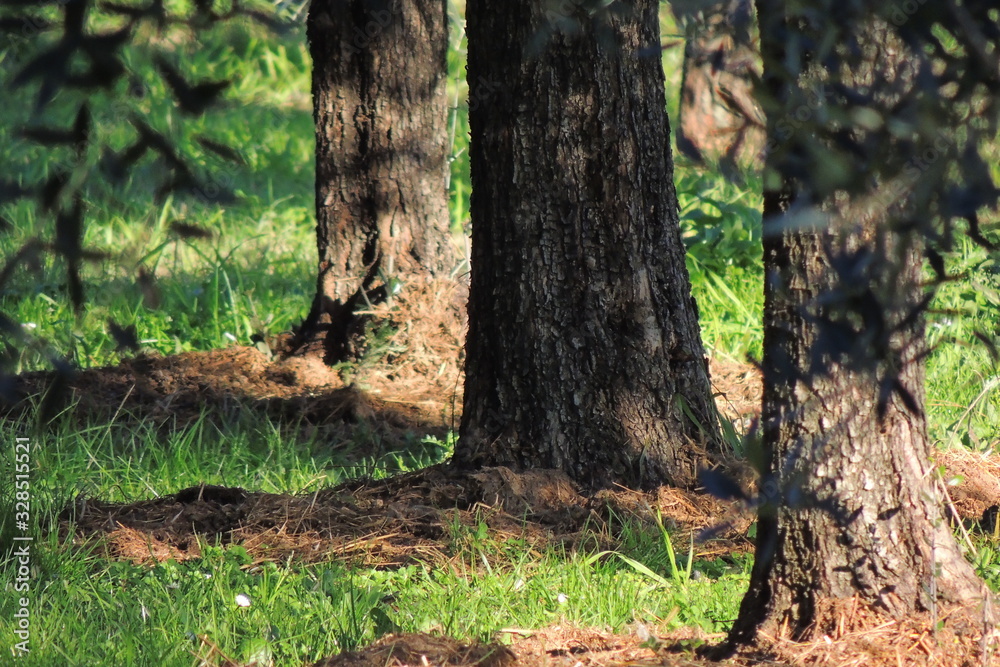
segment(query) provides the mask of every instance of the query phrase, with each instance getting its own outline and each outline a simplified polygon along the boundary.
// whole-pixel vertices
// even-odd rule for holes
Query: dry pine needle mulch
[[[895,620],[857,599],[824,601],[819,611],[819,620],[809,636],[794,641],[784,636],[760,635],[756,644],[719,656],[723,635],[707,635],[691,628],[659,634],[638,625],[619,633],[557,624],[536,630],[506,629],[499,634],[507,642],[469,643],[423,634],[388,635],[366,648],[339,654],[316,663],[314,667],[542,667],[710,667],[714,665],[729,667],[791,666],[798,667],[989,667],[997,664],[997,628],[990,618],[991,610],[965,607],[941,608],[933,618],[926,613]]]
[[[515,539],[535,550],[555,544],[613,549],[621,519],[652,523],[658,511],[681,540],[706,528],[724,526],[718,540],[699,546],[702,557],[750,548],[744,535],[752,517],[733,518],[733,508],[705,495],[664,488],[646,493],[617,489],[584,496],[562,473],[491,468],[470,474],[442,465],[387,480],[359,480],[315,493],[293,496],[206,485],[131,504],[113,504],[81,496],[62,513],[62,532],[70,539],[98,543],[111,556],[142,563],[198,557],[203,544],[242,544],[256,561],[294,557],[302,561],[338,559],[369,566],[394,566],[417,561],[448,565],[457,549],[455,527],[486,523],[494,540]],[[79,372],[68,384],[79,418],[107,413],[119,418],[157,421],[172,428],[199,418],[210,405],[214,418],[238,418],[240,411],[262,409],[291,423],[348,434],[360,422],[385,431],[385,439],[403,441],[413,429],[442,434],[457,423],[460,406],[463,323],[460,316],[461,285],[428,284],[374,313],[395,327],[388,354],[365,368],[359,384],[350,384],[315,358],[270,359],[257,349],[240,347],[168,357],[140,356],[113,367]],[[855,601],[831,603],[814,635],[803,642],[765,635],[755,647],[741,651],[726,661],[736,665],[784,664],[822,667],[863,665],[968,667],[992,663],[989,652],[995,632],[976,610],[940,610],[937,618],[888,619]],[[606,665],[709,665],[692,648],[719,639],[690,630],[656,635],[655,629],[617,634],[558,625],[541,629],[511,629],[504,644],[469,644],[427,635],[388,636],[369,648],[328,659],[317,664],[386,667],[390,665],[555,665],[570,667]],[[951,488],[954,513],[969,522],[981,518],[1000,502],[1000,459],[959,451],[938,452],[937,461],[962,482]],[[712,360],[711,369],[720,412],[744,429],[760,409],[760,376],[754,367],[732,361]],[[22,375],[17,388],[26,399],[45,390],[52,375],[37,373]],[[0,414],[14,420],[30,401],[4,407]]]
[[[989,667],[1000,663],[996,611],[991,603],[962,606],[941,606],[932,613],[922,612],[902,618],[894,618],[858,598],[825,600],[820,602],[815,625],[806,636],[793,639],[782,632],[774,634],[761,633],[756,647],[744,649],[734,656],[739,660],[772,662],[809,667],[852,667],[875,666],[922,667]]]
[[[612,548],[622,520],[654,524],[657,510],[670,527],[688,534],[719,525],[733,514],[733,507],[705,495],[664,487],[648,494],[629,490],[603,491],[585,497],[562,472],[549,470],[514,471],[500,466],[470,473],[442,464],[384,480],[355,480],[330,489],[296,496],[249,492],[242,489],[207,485],[186,489],[164,497],[127,504],[115,504],[80,496],[61,516],[63,534],[80,541],[98,539],[110,556],[143,563],[199,557],[202,543],[240,544],[257,560],[283,560],[290,556],[305,561],[336,559],[367,566],[396,566],[415,561],[446,562],[457,548],[455,527],[486,524],[494,540],[515,539],[541,550],[551,545]],[[725,525],[717,538],[699,546],[701,556],[748,549],[751,543],[744,537],[751,517]]]

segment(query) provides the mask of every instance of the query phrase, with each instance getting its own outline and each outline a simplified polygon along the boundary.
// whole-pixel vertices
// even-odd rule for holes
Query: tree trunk
[[[736,641],[750,641],[761,628],[773,634],[786,627],[793,637],[802,636],[817,620],[817,610],[824,599],[858,596],[896,615],[931,609],[937,600],[957,602],[975,600],[982,585],[963,556],[942,513],[943,497],[932,469],[924,413],[911,411],[899,391],[887,396],[883,378],[845,363],[831,363],[819,376],[813,367],[820,332],[813,318],[826,316],[815,304],[839,283],[824,253],[833,241],[828,235],[785,232],[766,242],[765,262],[778,278],[767,283],[765,297],[763,438],[770,474],[763,490],[773,506],[759,516],[757,556],[749,590],[731,635]],[[898,380],[914,405],[923,406],[923,367],[916,357],[923,349],[923,331],[919,320],[899,331],[893,344],[900,358],[882,361],[901,365]],[[913,254],[907,276],[911,307],[917,303],[920,272],[919,255]],[[764,214],[772,226],[781,211],[772,195]],[[878,417],[878,402],[887,400],[884,417]]]
[[[864,182],[830,187],[830,173],[801,163],[818,155],[810,143],[819,134],[815,125],[790,126],[789,120],[807,90],[815,93],[810,111],[813,119],[838,118],[816,100],[843,99],[822,87],[832,78],[847,89],[874,91],[878,102],[889,107],[912,88],[914,74],[905,48],[886,24],[869,19],[859,40],[861,60],[828,73],[815,62],[797,81],[785,81],[769,67],[788,62],[784,49],[789,42],[780,2],[764,1],[758,4],[767,91],[786,106],[769,117],[769,135],[787,140],[769,152],[767,171],[781,176],[778,188],[764,191],[765,265],[763,448],[765,456],[756,555],[751,584],[729,638],[736,643],[751,643],[760,631],[801,638],[820,621],[825,602],[856,596],[894,615],[934,609],[939,602],[971,602],[982,598],[983,586],[964,557],[942,512],[943,498],[929,459],[931,453],[924,412],[924,352],[920,246],[913,234],[898,233],[907,197],[868,199],[872,186],[881,187],[896,175],[875,168],[895,147],[869,141],[855,128],[856,144],[880,153],[853,154],[846,173],[861,175]],[[831,228],[807,231],[789,223],[792,214],[802,217],[812,205],[830,215]],[[833,147],[822,159],[827,165],[839,155]]]
[[[676,143],[679,150],[694,161],[720,162],[727,167],[761,165],[764,142],[764,117],[753,96],[753,82],[760,70],[758,49],[753,36],[753,10],[751,0],[696,0],[692,2],[672,2],[671,6],[686,35],[678,125]]]
[[[450,241],[447,202],[448,148],[446,83],[448,38],[446,0],[313,0],[308,17],[308,35],[313,63],[313,91],[316,132],[316,205],[319,260],[317,290],[312,309],[300,332],[299,343],[324,337],[329,362],[350,354],[351,337],[360,332],[355,310],[382,299],[398,285],[446,273],[456,261]]]
[[[472,201],[472,270],[463,419],[455,459],[458,464],[558,468],[585,485],[694,484],[697,466],[718,447],[716,415],[679,231],[659,48],[657,1],[639,0],[589,12],[574,3],[550,5],[532,0],[468,0]]]

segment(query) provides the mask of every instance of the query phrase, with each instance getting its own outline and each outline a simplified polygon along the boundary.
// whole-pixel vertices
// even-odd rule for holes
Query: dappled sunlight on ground
[[[334,487],[297,495],[264,493],[233,487],[201,484],[153,499],[110,504],[97,497],[79,496],[60,514],[61,538],[102,555],[146,565],[201,557],[205,545],[239,545],[254,564],[340,561],[352,566],[392,568],[416,562],[447,569],[468,556],[467,543],[485,530],[493,544],[513,544],[531,554],[553,548],[592,553],[619,549],[624,526],[666,530],[677,545],[693,544],[695,558],[712,558],[750,551],[753,516],[707,495],[665,487],[642,492],[619,488],[584,492],[559,471],[488,468],[468,473],[446,463],[385,479],[354,479]],[[177,429],[200,419],[233,423],[248,411],[264,414],[298,439],[349,437],[359,431],[374,433],[386,451],[405,449],[417,433],[446,437],[457,425],[461,409],[463,322],[454,316],[463,301],[460,287],[427,286],[390,305],[373,309],[374,321],[388,323],[373,355],[348,368],[331,368],[307,353],[283,357],[247,346],[161,357],[140,356],[111,367],[81,371],[69,378],[61,400],[71,408],[62,417],[84,424],[100,419]],[[689,628],[671,632],[638,624],[618,634],[558,624],[543,628],[504,628],[491,644],[466,643],[424,634],[388,635],[366,649],[344,653],[317,664],[332,666],[447,665],[587,667],[601,665],[710,665],[697,651],[724,639]],[[807,642],[772,636],[721,663],[737,665],[982,665],[983,611],[939,609],[936,628],[927,618],[890,619],[854,601],[832,601]],[[961,450],[942,450],[935,454],[951,496],[948,508],[970,528],[995,515],[1000,493],[1000,459]],[[719,412],[743,435],[759,413],[761,382],[757,368],[729,360],[711,360],[711,374]],[[16,390],[23,400],[3,406],[3,419],[16,420],[31,415],[54,378],[50,372],[21,375]],[[752,488],[754,475],[736,462],[736,478]],[[215,652],[210,664],[238,665]],[[278,352],[287,338],[270,342]]]

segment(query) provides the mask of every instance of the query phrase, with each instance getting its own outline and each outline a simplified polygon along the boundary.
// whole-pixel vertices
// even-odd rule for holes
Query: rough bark
[[[751,0],[697,0],[670,4],[686,36],[676,142],[678,149],[692,160],[720,162],[725,166],[761,166],[764,143],[764,117],[753,96],[753,81],[760,73],[759,54],[753,30],[754,18]]]
[[[316,133],[316,198],[318,262],[317,290],[311,311],[299,334],[300,342],[324,337],[329,361],[348,355],[351,338],[360,328],[354,310],[382,299],[397,281],[404,283],[446,273],[456,261],[448,230],[447,192],[448,156],[447,134],[446,57],[448,45],[446,4],[444,0],[313,0],[308,17],[308,35],[313,63],[313,92]]]
[[[729,639],[750,643],[760,631],[801,637],[813,625],[824,600],[857,596],[895,615],[934,609],[939,602],[971,602],[982,599],[983,586],[962,554],[943,515],[941,487],[932,471],[924,412],[923,321],[916,313],[922,296],[920,243],[893,223],[906,205],[905,189],[893,188],[902,198],[870,197],[868,188],[885,186],[894,174],[865,172],[863,162],[852,165],[865,181],[830,190],[818,172],[804,173],[799,165],[813,130],[806,126],[785,136],[787,144],[769,152],[767,169],[782,176],[776,188],[765,191],[765,269],[763,445],[765,456],[762,489],[766,502],[759,516],[756,558],[748,591]],[[889,26],[872,20],[862,28],[860,61],[830,73],[817,63],[795,82],[768,71],[769,63],[784,63],[785,26],[780,1],[758,3],[766,83],[772,96],[794,112],[803,89],[818,90],[833,76],[847,89],[874,90],[888,106],[912,85],[915,76],[904,45],[894,38]],[[784,215],[814,206],[829,215],[830,228],[809,230],[789,229]],[[789,127],[788,114],[775,113],[767,122],[773,138]],[[817,119],[828,113],[819,103],[810,108]],[[870,154],[866,165],[878,164],[881,156]],[[892,153],[891,145],[876,149]]]
[[[880,419],[877,404],[887,396],[877,372],[852,369],[844,363],[831,363],[821,375],[812,375],[818,327],[805,313],[822,316],[815,303],[837,283],[824,254],[832,240],[817,234],[785,234],[765,244],[765,260],[777,278],[766,286],[765,311],[763,434],[770,478],[764,489],[776,506],[761,513],[758,524],[758,549],[750,586],[731,637],[738,641],[750,641],[758,630],[788,629],[794,637],[811,628],[821,599],[859,596],[898,616],[917,609],[930,610],[937,601],[968,602],[978,598],[982,585],[961,553],[942,511],[943,497],[932,468],[924,414],[911,412],[897,393],[892,395]],[[898,379],[915,404],[923,406],[923,367],[916,357],[922,349],[922,326],[917,322],[899,333],[894,343],[901,357],[888,363],[902,364]],[[920,264],[916,255],[907,276],[913,306]],[[775,215],[773,203],[764,215]]]
[[[573,2],[547,5],[536,0],[470,0],[467,6],[470,81],[472,261],[464,411],[455,459],[458,464],[558,468],[583,484],[693,484],[697,466],[718,444],[714,406],[679,230],[664,100],[664,77],[658,54],[658,3],[652,0],[617,3],[615,11],[587,11]]]

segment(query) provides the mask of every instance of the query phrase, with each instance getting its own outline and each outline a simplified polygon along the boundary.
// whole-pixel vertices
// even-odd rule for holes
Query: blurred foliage
[[[8,101],[30,99],[30,104],[5,104],[7,121],[0,130],[0,140],[8,144],[11,161],[0,180],[0,233],[16,227],[4,214],[31,220],[35,231],[6,259],[0,273],[0,293],[9,293],[16,275],[25,270],[43,283],[48,262],[61,264],[65,291],[77,318],[82,317],[85,300],[82,266],[86,264],[100,265],[112,257],[85,242],[90,201],[118,189],[120,198],[143,191],[157,203],[179,197],[217,203],[233,202],[232,168],[245,165],[245,157],[227,142],[205,132],[201,117],[224,98],[232,79],[189,68],[190,46],[205,34],[224,35],[233,23],[252,21],[271,30],[283,30],[301,9],[288,3],[271,6],[254,2],[204,0],[178,1],[21,0],[0,5],[0,27],[6,42],[0,57],[7,75],[2,82]],[[6,311],[0,314],[0,334],[5,342],[0,371],[13,369],[22,349],[32,349],[56,359],[59,355]],[[189,240],[212,238],[212,232],[192,222],[180,219],[165,222],[174,237]],[[111,322],[107,325],[120,349],[138,349],[135,327]],[[153,275],[138,262],[132,263],[135,281],[151,303],[158,300]],[[228,30],[229,47],[238,48],[239,34]]]
[[[926,314],[936,287],[954,279],[945,266],[961,234],[990,251],[996,250],[982,216],[995,216],[1000,196],[991,171],[989,150],[997,136],[1000,67],[998,10],[993,2],[965,1],[879,5],[853,0],[812,0],[794,3],[764,0],[759,3],[764,71],[757,98],[769,118],[768,172],[764,174],[764,190],[784,202],[784,215],[765,221],[764,236],[795,230],[822,232],[823,251],[836,276],[836,286],[816,297],[821,309],[807,316],[818,325],[818,340],[811,372],[822,373],[834,363],[877,374],[882,390],[880,411],[893,393],[914,412],[923,410],[899,381],[900,369],[927,356],[924,350],[898,349],[897,336]],[[916,251],[924,254],[934,274],[926,295],[915,304],[904,286]],[[995,354],[996,331],[978,331],[975,335]]]

